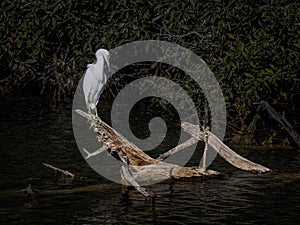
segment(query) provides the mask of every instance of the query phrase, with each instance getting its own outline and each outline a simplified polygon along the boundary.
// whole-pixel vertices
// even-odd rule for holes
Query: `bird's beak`
[[[109,73],[110,71],[110,66],[109,59],[109,55],[103,55],[103,57],[108,67]]]

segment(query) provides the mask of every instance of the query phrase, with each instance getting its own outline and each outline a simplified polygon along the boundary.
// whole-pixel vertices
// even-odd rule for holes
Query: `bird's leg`
[[[97,108],[96,102],[94,102],[95,110],[95,116],[98,117]]]
[[[88,114],[91,114],[91,108],[89,103],[88,106]]]

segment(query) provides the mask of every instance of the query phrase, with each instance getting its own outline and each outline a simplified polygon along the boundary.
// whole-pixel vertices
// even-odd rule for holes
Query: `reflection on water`
[[[159,195],[153,204],[146,202],[140,194],[133,190],[126,196],[122,195],[120,185],[109,182],[94,172],[85,162],[77,148],[73,135],[71,120],[71,101],[55,103],[47,99],[21,99],[16,102],[12,99],[0,100],[0,144],[1,161],[0,166],[0,224],[298,224],[300,220],[300,152],[295,150],[275,149],[238,149],[239,153],[254,161],[274,169],[273,173],[260,175],[237,170],[218,158],[211,167],[225,174],[218,178],[210,179],[200,182],[195,181],[158,184],[149,187]],[[54,182],[53,172],[42,166],[41,162],[47,162],[61,168],[69,170],[79,176],[89,177],[88,179],[76,181],[72,186],[68,185],[64,186],[62,181]],[[28,184],[32,185],[36,194],[35,201],[28,200],[21,190],[26,188]]]

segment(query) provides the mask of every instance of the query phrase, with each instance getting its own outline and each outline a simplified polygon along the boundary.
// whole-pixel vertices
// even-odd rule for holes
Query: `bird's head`
[[[110,57],[109,51],[108,51],[105,49],[100,49],[96,51],[95,55],[98,61],[101,57],[103,57],[108,67],[109,72],[110,70],[109,55]]]

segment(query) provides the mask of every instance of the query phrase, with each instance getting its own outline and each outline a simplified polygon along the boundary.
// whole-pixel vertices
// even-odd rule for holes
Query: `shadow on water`
[[[32,99],[20,99],[16,101],[12,99],[0,99],[0,141],[1,145],[0,180],[0,224],[298,224],[300,220],[300,152],[295,150],[280,149],[256,148],[249,149],[240,147],[236,150],[242,155],[256,162],[274,169],[270,174],[255,174],[237,170],[218,157],[210,167],[225,174],[218,178],[205,180],[201,182],[194,181],[158,184],[148,187],[159,195],[153,204],[146,202],[140,194],[133,190],[126,196],[122,195],[120,185],[109,182],[94,172],[85,162],[78,149],[73,136],[71,120],[71,110],[72,102],[68,101],[56,103],[50,100],[38,98]],[[52,171],[42,166],[43,161],[69,171],[79,176],[89,177],[85,180],[80,180],[64,186],[64,182],[54,182]],[[22,192],[30,183],[36,195],[29,196]],[[197,165],[198,156],[188,163]]]

